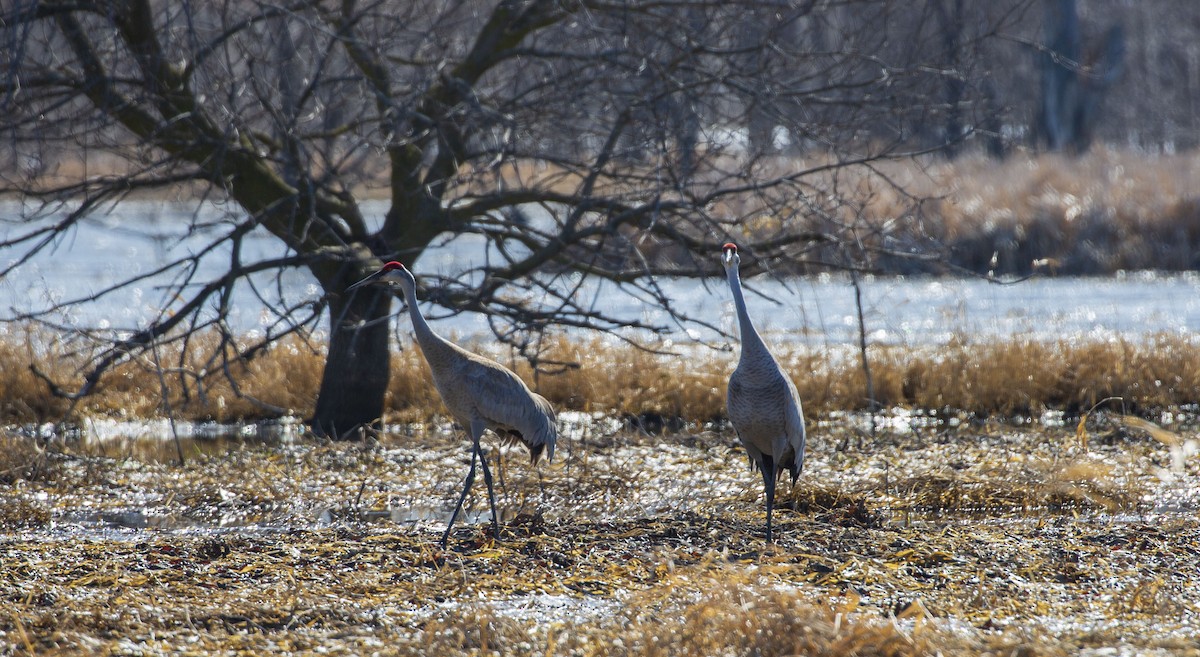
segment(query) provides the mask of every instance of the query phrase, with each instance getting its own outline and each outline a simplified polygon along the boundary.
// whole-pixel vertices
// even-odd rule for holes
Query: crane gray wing
[[[529,448],[532,459],[535,463],[545,449],[552,459],[557,436],[554,411],[548,401],[531,391],[525,383],[512,371],[493,361],[477,359],[469,369],[466,379],[476,410],[492,429],[507,437],[516,437]]]
[[[806,431],[803,416],[802,405],[796,388],[790,377],[784,374],[784,378],[787,382],[788,392],[790,396],[790,403],[785,404],[784,428],[789,446],[795,451],[795,461],[791,464],[786,464],[791,473],[793,484],[802,470],[805,456],[806,438]]]

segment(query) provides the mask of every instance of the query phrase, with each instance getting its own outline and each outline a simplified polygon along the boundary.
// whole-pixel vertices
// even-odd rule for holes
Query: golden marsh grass
[[[1101,401],[1115,396],[1129,413],[1167,409],[1200,402],[1200,348],[1191,338],[1175,335],[1152,335],[1143,338],[1048,342],[1018,338],[985,343],[959,338],[937,347],[869,346],[876,405],[988,416],[1036,415],[1054,409],[1081,414]],[[181,359],[177,353],[162,356],[159,363],[171,363],[172,370],[161,376],[153,363],[143,360],[124,363],[103,380],[96,393],[81,400],[73,409],[74,416],[149,417],[165,415],[168,408],[178,418],[227,422],[250,421],[282,414],[303,417],[312,412],[323,361],[322,346],[292,339],[249,362],[231,362],[226,371],[234,377],[234,387],[220,370],[199,378],[210,358],[204,349]],[[649,414],[698,424],[723,418],[725,386],[737,358],[732,352],[694,351],[687,355],[662,355],[598,339],[574,341],[559,337],[542,357],[577,365],[559,372],[534,374],[526,363],[505,353],[491,354],[515,369],[559,409],[635,416]],[[0,343],[0,418],[11,424],[62,420],[71,405],[53,395],[30,370],[31,364],[59,382],[78,382],[82,362],[52,343]],[[862,370],[854,353],[780,346],[775,354],[796,383],[810,417],[870,408]],[[387,396],[388,422],[425,422],[444,413],[420,352],[410,344],[393,350],[391,380]],[[163,383],[170,392],[169,405],[162,402]]]

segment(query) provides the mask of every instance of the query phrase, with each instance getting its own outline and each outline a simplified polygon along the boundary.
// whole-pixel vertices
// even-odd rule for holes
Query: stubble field
[[[465,442],[448,425],[399,425],[368,443],[326,443],[304,437],[289,426],[244,431],[233,442],[183,440],[184,467],[172,441],[49,442],[5,438],[0,511],[0,642],[2,654],[179,654],[620,655],[957,655],[1196,654],[1200,631],[1200,530],[1194,433],[1189,424],[1171,423],[1172,431],[1097,411],[1080,426],[1051,413],[1035,422],[1012,424],[894,412],[871,438],[864,416],[841,414],[811,424],[810,461],[796,488],[782,487],[775,546],[764,544],[761,485],[729,429],[712,423],[657,435],[598,416],[568,412],[556,463],[531,469],[520,451],[506,448],[498,472],[503,537],[493,543],[482,519],[488,507],[481,484],[468,500],[468,520],[457,527],[445,552],[436,543],[467,468]]]

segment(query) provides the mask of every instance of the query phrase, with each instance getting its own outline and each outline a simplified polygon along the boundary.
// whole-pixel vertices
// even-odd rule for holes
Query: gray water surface
[[[1019,336],[1049,340],[1132,338],[1158,333],[1190,335],[1200,330],[1200,275],[1143,272],[1104,278],[1037,278],[1007,286],[976,279],[866,277],[862,282],[865,323],[871,343],[914,346],[941,345],[955,336],[981,340]],[[228,231],[237,215],[212,203],[195,209],[173,203],[127,201],[110,213],[87,219],[74,231],[0,280],[0,317],[10,318],[66,300],[92,297],[131,275],[147,274],[180,257],[198,254]],[[816,346],[855,344],[859,337],[853,287],[845,276],[820,276],[783,281],[760,277],[746,281],[750,311],[763,333]],[[55,321],[67,326],[97,326],[118,332],[133,330],[183,304],[163,287],[183,274],[185,267],[178,266],[131,286],[54,314]],[[275,310],[318,300],[322,291],[304,270],[289,270],[280,277],[260,276],[237,288],[232,301],[231,324],[236,332],[253,334],[276,322]],[[707,279],[663,279],[659,281],[682,313],[717,324],[732,335],[736,333],[729,291],[722,277]],[[627,319],[674,326],[664,311],[639,298],[636,292],[610,283],[594,283],[577,294],[606,308],[615,308]],[[416,272],[454,276],[487,258],[486,246],[476,238],[453,240],[422,255]],[[489,334],[486,319],[473,313],[432,320],[435,329],[461,338]],[[258,231],[246,238],[241,250],[242,263],[286,255],[278,239]],[[198,262],[195,284],[207,283],[226,270],[232,253],[225,244]],[[724,341],[713,332],[695,325],[673,328],[676,343]],[[205,227],[182,239],[173,235],[194,213]],[[370,223],[381,222],[386,206],[379,202],[364,206]],[[21,207],[0,202],[0,219],[14,221]],[[0,262],[11,267],[24,251],[11,248],[0,252]],[[2,223],[5,240],[24,231],[20,223]],[[446,316],[445,309],[422,308],[429,314]]]

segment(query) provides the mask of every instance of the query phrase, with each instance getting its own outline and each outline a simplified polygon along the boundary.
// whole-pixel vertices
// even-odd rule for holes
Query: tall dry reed
[[[1036,414],[1051,408],[1081,413],[1105,398],[1119,397],[1130,411],[1164,409],[1200,403],[1200,346],[1185,336],[1161,334],[1141,339],[1048,342],[1019,338],[980,343],[961,337],[936,347],[869,346],[876,402],[884,406],[1005,416]],[[52,395],[45,382],[32,373],[31,364],[69,390],[81,383],[82,362],[55,343],[33,343],[34,335],[0,341],[0,420],[10,424],[61,420],[68,416],[147,417],[169,413],[184,419],[234,421],[289,415],[304,417],[313,411],[323,364],[322,345],[287,339],[250,362],[230,360],[215,368],[211,350],[217,342],[193,341],[194,353],[182,354],[164,347],[157,364],[145,358],[121,364],[103,380],[94,393],[74,404]],[[698,423],[724,418],[725,386],[737,358],[730,352],[695,352],[690,356],[658,354],[602,339],[575,341],[562,338],[552,341],[542,358],[574,364],[560,371],[534,374],[527,363],[513,356],[500,357],[559,409],[618,414],[654,414]],[[776,346],[776,355],[796,383],[809,416],[870,408],[861,366],[845,353]],[[393,351],[386,405],[389,421],[421,422],[445,414],[420,351],[409,344]]]

